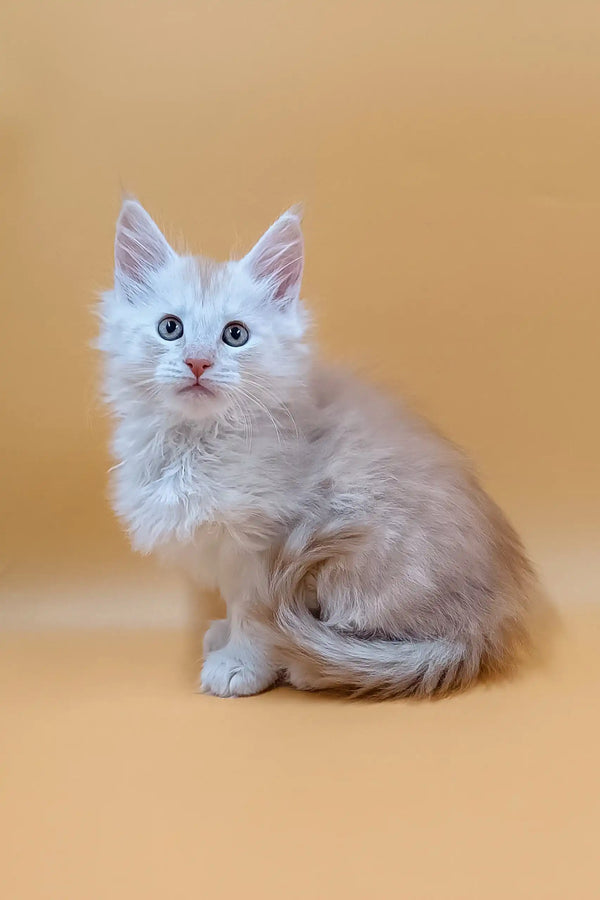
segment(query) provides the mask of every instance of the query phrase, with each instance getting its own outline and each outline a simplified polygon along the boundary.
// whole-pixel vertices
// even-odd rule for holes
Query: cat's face
[[[245,418],[254,409],[285,397],[303,375],[306,352],[302,341],[306,319],[298,298],[303,264],[303,244],[298,215],[292,212],[282,215],[244,259],[222,264],[175,254],[155,224],[136,201],[127,200],[118,219],[115,247],[115,290],[103,296],[100,347],[107,355],[107,392],[109,401],[118,407],[137,401],[185,419],[202,420],[227,413]]]

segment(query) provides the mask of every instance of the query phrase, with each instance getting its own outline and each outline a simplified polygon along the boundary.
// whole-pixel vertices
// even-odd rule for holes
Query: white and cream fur
[[[399,404],[347,374],[315,361],[307,341],[308,318],[299,297],[303,263],[303,243],[299,216],[293,209],[279,218],[244,259],[219,264],[174,252],[150,216],[131,198],[122,207],[116,231],[114,289],[102,296],[100,347],[105,356],[105,396],[115,415],[113,491],[115,509],[128,530],[133,546],[143,552],[156,551],[187,570],[202,584],[219,589],[227,605],[227,619],[213,623],[206,634],[201,689],[222,697],[255,694],[283,679],[301,689],[331,688],[381,696],[438,694],[466,686],[481,673],[507,669],[522,642],[531,575],[517,536],[475,479],[462,453]],[[199,356],[213,364],[201,378],[209,392],[180,392],[196,379],[184,360]],[[220,339],[225,325],[242,321],[251,335],[246,345],[232,348]],[[156,324],[168,313],[181,319],[185,332],[179,340],[162,340]]]

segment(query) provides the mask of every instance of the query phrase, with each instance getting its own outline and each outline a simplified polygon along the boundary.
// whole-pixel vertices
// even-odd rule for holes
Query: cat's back
[[[469,469],[469,463],[463,452],[442,435],[425,419],[413,410],[400,398],[341,367],[321,364],[313,370],[311,386],[314,414],[313,429],[321,439],[323,453],[333,460],[341,454],[344,467],[352,469],[382,469],[390,474],[398,469],[412,472],[413,476],[438,468],[442,471],[463,471]]]
[[[529,569],[519,539],[501,511],[482,487],[467,456],[422,418],[398,400],[347,372],[327,366],[319,370],[315,391],[315,405],[321,414],[322,433],[319,452],[314,456],[321,484],[327,480],[337,495],[340,510],[359,512],[379,536],[404,534],[403,549],[411,548],[416,567],[428,559],[431,568],[442,567],[447,578],[446,563],[451,560],[451,568],[479,575],[485,584],[507,576],[519,582],[529,577]]]

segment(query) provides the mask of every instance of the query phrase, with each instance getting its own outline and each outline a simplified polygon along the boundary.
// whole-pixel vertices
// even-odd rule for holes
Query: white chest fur
[[[145,553],[173,541],[187,544],[202,540],[222,526],[247,545],[260,545],[289,512],[286,503],[290,481],[300,477],[297,442],[277,446],[277,452],[273,453],[273,441],[248,440],[246,433],[201,430],[196,426],[157,427],[156,422],[122,420],[117,426],[113,443],[114,454],[119,461],[113,472],[113,497],[115,510],[125,523],[135,548]]]

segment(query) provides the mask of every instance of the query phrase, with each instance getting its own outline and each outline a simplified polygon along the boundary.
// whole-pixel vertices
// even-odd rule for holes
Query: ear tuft
[[[300,224],[302,211],[297,207],[293,207],[281,216],[267,231],[244,259],[253,278],[265,285],[271,298],[281,306],[285,306],[297,299],[299,294],[304,262],[303,238]]]
[[[139,202],[132,198],[127,198],[123,203],[116,226],[115,247],[115,280],[124,290],[129,299],[149,284],[155,274],[176,255],[158,227]]]

